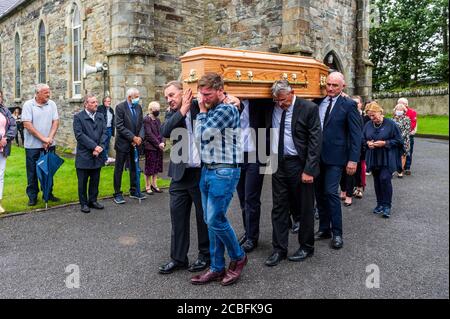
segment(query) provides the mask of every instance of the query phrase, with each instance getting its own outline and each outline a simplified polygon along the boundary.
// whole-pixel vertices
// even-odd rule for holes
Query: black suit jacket
[[[362,127],[361,118],[357,108],[356,102],[349,98],[340,96],[336,102],[323,128],[323,137],[322,154],[321,159],[324,164],[336,166],[346,166],[348,161],[359,162],[361,149],[362,131]],[[313,100],[319,106],[325,98]]]
[[[139,104],[136,108],[137,122],[136,125],[132,118],[132,114],[127,101],[124,101],[116,106],[115,126],[117,131],[117,135],[115,139],[115,150],[121,152],[125,153],[130,152],[131,148],[131,144],[135,136],[141,137],[143,141],[144,137],[143,116],[142,108]]]
[[[115,136],[115,113],[112,107],[109,107],[108,110],[111,113],[112,117],[112,136]],[[102,113],[104,116],[105,121],[107,124],[107,109],[104,105],[100,105],[97,110],[97,112]]]
[[[102,167],[104,164],[104,160],[101,155],[97,157],[93,156],[93,152],[97,146],[101,146],[104,150],[107,138],[106,131],[106,123],[102,114],[97,112],[95,116],[95,123],[84,110],[83,110],[74,116],[73,128],[77,144],[75,164],[76,168],[81,169],[96,169]]]
[[[171,138],[172,131],[178,128],[182,128],[187,129],[185,121],[186,117],[182,115],[179,110],[175,111],[170,110],[166,115],[165,122],[161,126],[161,135],[165,138]],[[186,163],[182,162],[178,163],[174,163],[172,160],[173,156],[183,156],[182,151],[188,151],[188,147],[183,147],[185,148],[180,148],[178,154],[171,154],[171,160],[169,166],[168,176],[172,177],[172,180],[176,182],[181,180],[185,174]],[[194,122],[199,112],[199,108],[197,100],[193,100],[191,106],[190,110],[191,114],[192,127],[194,130]],[[173,136],[177,139],[172,140],[173,146],[182,141],[183,136]],[[172,152],[176,151],[174,147],[172,147]]]
[[[291,126],[293,141],[299,157],[301,164],[303,167],[302,171],[307,174],[316,177],[320,174],[320,157],[322,140],[322,136],[320,120],[318,106],[313,102],[297,97],[296,98],[293,113]],[[266,128],[272,128],[272,119],[274,108],[272,107],[266,114]]]

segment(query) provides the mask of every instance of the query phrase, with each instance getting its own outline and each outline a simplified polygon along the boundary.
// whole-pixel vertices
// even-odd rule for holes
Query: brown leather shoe
[[[204,273],[191,278],[191,283],[195,285],[201,285],[206,284],[213,281],[220,281],[224,278],[225,274],[225,270],[224,270],[220,272],[214,272],[209,269]]]
[[[221,282],[221,285],[226,286],[230,285],[234,283],[238,280],[245,265],[247,264],[248,260],[247,255],[245,255],[244,258],[238,261],[232,261],[229,266],[229,267],[226,272],[225,276]]]

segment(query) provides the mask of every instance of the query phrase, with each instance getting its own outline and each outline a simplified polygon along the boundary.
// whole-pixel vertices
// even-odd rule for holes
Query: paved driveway
[[[317,242],[315,256],[303,263],[284,262],[272,269],[263,265],[271,250],[271,224],[270,220],[271,200],[270,178],[266,178],[262,199],[261,235],[259,248],[249,255],[249,263],[237,285],[223,287],[215,283],[205,286],[192,286],[189,282],[190,272],[182,271],[169,275],[159,275],[156,267],[168,260],[170,244],[170,222],[167,193],[153,196],[140,204],[131,199],[123,206],[117,206],[110,200],[103,201],[106,210],[86,215],[80,213],[77,206],[56,209],[48,212],[31,214],[0,219],[0,298],[240,298],[449,298],[449,146],[447,141],[417,139],[413,175],[402,180],[394,178],[394,209],[390,221],[371,214],[375,201],[371,177],[364,199],[358,200],[349,208],[343,207],[345,248],[339,251],[330,250],[327,242]],[[380,288],[367,289],[368,265],[376,265],[380,272]],[[228,213],[239,235],[242,231],[239,207],[235,197]],[[194,260],[196,243],[193,218],[190,258]],[[80,288],[68,289],[67,282],[77,286],[74,270],[79,270]],[[296,237],[290,234],[290,253],[296,250]]]

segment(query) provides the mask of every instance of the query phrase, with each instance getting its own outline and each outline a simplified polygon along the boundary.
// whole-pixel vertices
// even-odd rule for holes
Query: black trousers
[[[301,176],[303,169],[299,159],[294,158],[292,159],[286,159],[279,163],[278,171],[272,176],[273,198],[272,223],[273,229],[273,241],[272,243],[274,251],[278,252],[282,254],[287,254],[288,248],[289,226],[289,207],[290,209],[289,194],[290,190],[295,190],[295,195],[299,200],[297,204],[299,207],[300,217],[299,215],[300,229],[298,235],[298,239],[300,247],[306,250],[312,250],[314,246],[314,184],[306,184],[301,182]]]
[[[208,230],[204,219],[201,196],[199,185],[201,174],[201,168],[187,168],[182,179],[176,182],[172,180],[169,191],[170,195],[170,211],[172,228],[171,235],[171,260],[181,263],[188,263],[188,259],[187,255],[189,250],[190,242],[190,220],[192,203],[194,203],[197,228],[198,248],[198,258],[209,260],[210,256]]]
[[[87,205],[96,202],[98,197],[100,176],[101,168],[95,169],[77,169],[78,185],[78,193],[79,197],[80,205]]]
[[[346,192],[346,196],[349,197],[353,197],[353,191],[356,184],[356,176],[354,175],[351,176],[349,175],[344,171],[343,171],[340,182],[340,187],[342,192]],[[359,168],[359,175],[361,172],[361,168]]]
[[[136,182],[136,168],[134,162],[134,150],[130,149],[130,152],[122,152],[116,151],[116,157],[114,173],[114,192],[115,190],[114,196],[122,194],[121,188],[122,178],[125,163],[128,159],[129,161],[130,185],[130,193],[136,192],[137,185]]]
[[[239,182],[237,186],[237,192],[239,198],[245,232],[245,238],[257,242],[259,237],[261,206],[261,202],[260,198],[264,179],[264,175],[260,173],[260,163],[245,163],[241,165],[241,174]]]

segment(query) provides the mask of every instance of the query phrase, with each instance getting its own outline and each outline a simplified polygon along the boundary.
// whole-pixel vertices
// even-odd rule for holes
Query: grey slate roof
[[[28,0],[0,0],[0,19],[5,15],[10,12],[15,8],[21,4],[27,1]]]

